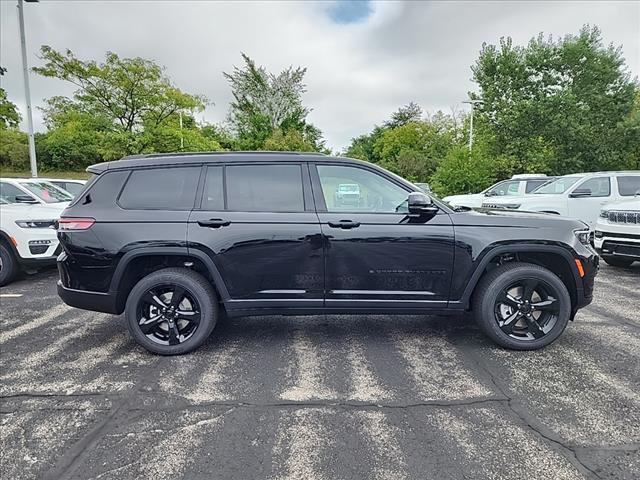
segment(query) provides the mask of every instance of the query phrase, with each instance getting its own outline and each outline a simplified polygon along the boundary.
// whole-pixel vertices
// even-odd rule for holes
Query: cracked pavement
[[[597,280],[594,303],[581,311],[556,343],[538,352],[512,352],[495,347],[466,319],[453,317],[395,316],[258,317],[223,320],[205,345],[194,353],[176,358],[150,355],[131,340],[123,318],[64,307],[55,292],[56,271],[47,270],[0,289],[0,477],[10,479],[250,479],[463,479],[640,479],[640,264],[632,269],[603,266]]]

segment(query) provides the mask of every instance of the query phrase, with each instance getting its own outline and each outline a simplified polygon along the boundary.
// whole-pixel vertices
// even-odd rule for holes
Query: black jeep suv
[[[589,234],[585,223],[551,215],[509,211],[455,209],[418,191],[413,184],[375,165],[357,160],[312,154],[272,152],[160,154],[132,157],[88,167],[94,176],[59,219],[58,234],[64,250],[58,258],[58,294],[70,306],[126,316],[132,336],[148,350],[165,355],[185,353],[198,347],[211,333],[219,317],[273,314],[450,314],[472,309],[483,332],[504,347],[524,350],[541,348],[558,338],[578,309],[590,303],[599,259],[589,245]],[[338,195],[347,184],[351,196]]]

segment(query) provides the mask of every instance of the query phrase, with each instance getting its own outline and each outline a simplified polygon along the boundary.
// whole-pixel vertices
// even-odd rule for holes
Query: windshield
[[[556,180],[541,186],[532,192],[534,194],[561,194],[563,193],[579,180],[583,177],[563,177]]]
[[[29,182],[21,182],[20,184],[46,203],[55,203],[71,201],[73,198],[70,194],[50,183],[44,182],[31,181]]]

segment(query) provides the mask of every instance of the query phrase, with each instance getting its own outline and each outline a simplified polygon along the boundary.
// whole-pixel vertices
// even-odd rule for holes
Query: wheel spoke
[[[147,335],[153,332],[158,326],[161,323],[166,320],[161,315],[157,315],[157,316],[147,320],[139,325],[142,332]]]
[[[520,311],[516,311],[508,317],[499,325],[502,331],[508,334],[511,334],[515,325],[521,317]]]
[[[559,310],[559,306],[556,298],[549,296],[546,300],[538,302],[532,303],[531,306],[536,310],[550,311],[555,312]]]
[[[528,331],[537,339],[543,337],[545,334],[541,327],[538,323],[533,317],[529,316],[525,316],[524,318],[528,326]]]
[[[504,292],[498,297],[497,302],[514,308],[518,308],[518,307],[522,302],[515,298],[507,292]]]
[[[200,313],[196,311],[176,310],[177,315],[177,319],[184,320],[185,320],[195,325],[199,324],[200,318]]]
[[[169,345],[176,345],[180,343],[179,336],[179,331],[177,325],[178,324],[172,323],[169,326]]]
[[[532,298],[535,288],[538,284],[537,280],[530,279],[523,281],[523,289],[522,300],[531,302]]]
[[[153,290],[149,290],[143,295],[141,300],[145,303],[160,308],[166,308],[167,306],[154,292]]]
[[[176,285],[173,291],[173,293],[171,299],[170,306],[175,308],[176,310],[180,304],[185,297],[186,292],[184,288],[180,286]]]

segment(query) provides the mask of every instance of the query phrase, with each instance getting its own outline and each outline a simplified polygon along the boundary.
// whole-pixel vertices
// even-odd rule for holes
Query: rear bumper
[[[68,288],[63,285],[61,280],[57,281],[57,291],[59,296],[65,304],[77,308],[94,311],[113,314],[119,314],[116,304],[116,296],[109,293],[93,292]]]

